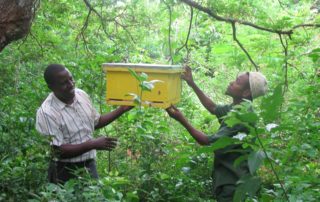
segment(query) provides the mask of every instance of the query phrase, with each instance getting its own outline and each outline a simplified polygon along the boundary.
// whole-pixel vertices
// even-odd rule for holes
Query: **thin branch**
[[[89,0],[84,0],[84,1],[86,5],[89,9],[90,10],[94,12],[100,19],[102,22],[103,18],[100,14],[101,13],[98,13],[88,1]]]
[[[287,201],[290,202],[288,195],[285,188],[283,184],[280,180],[279,176],[278,176],[277,172],[276,172],[271,160],[268,155],[264,146],[262,143],[262,142],[259,136],[258,137],[258,132],[256,127],[255,129],[255,134],[260,145],[270,165],[272,170],[276,177],[276,178],[280,185],[283,191]]]
[[[181,0],[182,2],[199,10],[206,13],[212,17],[219,21],[223,21],[229,23],[237,23],[249,26],[255,28],[259,30],[266,31],[271,33],[275,33],[283,35],[288,35],[289,37],[290,38],[293,33],[294,29],[296,29],[302,27],[320,27],[320,24],[302,24],[294,26],[292,29],[286,30],[277,30],[265,27],[260,26],[250,22],[241,20],[240,19],[230,18],[220,16],[215,12],[208,8],[204,7],[197,3],[191,0]]]
[[[284,3],[281,2],[281,0],[278,0],[278,2],[281,8],[284,9],[286,9],[284,7]]]
[[[288,66],[290,66],[294,68],[300,75],[303,79],[306,79],[306,76],[302,73],[304,72],[302,72],[294,65],[288,62]]]
[[[41,53],[43,56],[44,51],[43,47],[39,41],[34,35],[31,31],[29,33],[30,35],[36,42],[40,48],[41,49]]]
[[[172,16],[172,11],[170,5],[165,1],[163,1],[167,7],[169,12],[169,17],[168,32],[169,30],[168,37],[168,43],[170,56],[171,57],[167,60],[171,62],[172,65],[173,63],[173,56],[171,48],[171,32]]]
[[[292,28],[293,29],[295,29],[303,27],[312,27],[319,28],[320,26],[320,24],[299,24],[301,25],[297,25]]]
[[[191,31],[192,24],[193,20],[193,7],[190,6],[190,18],[188,32],[186,40],[184,44],[179,48],[175,51],[175,54],[178,54],[181,49],[185,47],[186,47],[187,51],[187,59],[189,55],[189,50],[188,43]]]
[[[117,19],[118,17],[123,15],[123,14],[126,10],[127,9],[123,9],[122,13],[121,13],[112,19],[104,19],[102,15],[95,9],[94,8],[88,1],[89,0],[84,0],[84,1],[86,5],[89,9],[89,10],[93,12],[97,15],[101,22],[103,32],[110,38],[108,31],[107,33],[105,22],[114,22],[117,27],[117,25],[119,26],[125,30],[125,31],[129,36],[131,40],[135,43],[135,41],[129,30],[127,28],[128,26],[121,24]]]
[[[290,35],[294,32],[291,30],[286,31],[280,30],[275,30],[257,25],[250,22],[245,21],[238,19],[224,17],[217,15],[217,13],[213,11],[208,8],[204,7],[197,3],[193,1],[189,0],[180,0],[183,2],[188,5],[198,9],[206,13],[212,17],[219,21],[223,21],[229,23],[237,23],[245,25],[250,26],[257,29],[273,33],[285,34],[286,35]]]
[[[87,40],[85,38],[85,34],[84,34],[86,29],[87,29],[89,23],[89,19],[92,11],[94,10],[90,9],[89,10],[87,16],[83,25],[80,32],[77,36],[76,39],[77,39],[76,48],[76,50],[78,46],[78,42],[79,38],[82,38],[84,43],[85,50],[90,53],[90,51],[87,45]]]
[[[101,22],[103,29],[104,33],[108,36],[108,33],[107,33],[103,17],[99,14],[101,13],[98,13],[88,1],[89,0],[84,0],[84,1],[86,5],[89,9],[90,14],[91,12],[91,11],[95,13],[99,18]]]
[[[259,71],[259,66],[256,64],[255,63],[247,51],[237,38],[236,33],[236,28],[235,23],[232,23],[233,37],[233,38],[237,43],[240,47],[245,53],[249,59],[251,63],[252,63],[256,70],[257,71]]]
[[[114,18],[115,23],[124,29],[129,36],[133,42],[134,44],[135,42],[135,41],[129,30],[126,28],[128,27],[120,23],[115,19]]]
[[[286,39],[284,40],[286,41],[283,41],[282,36],[283,35],[279,34],[280,41],[282,46],[284,50],[285,58],[285,63],[284,67],[285,71],[285,88],[284,93],[287,88],[288,90],[288,43]]]

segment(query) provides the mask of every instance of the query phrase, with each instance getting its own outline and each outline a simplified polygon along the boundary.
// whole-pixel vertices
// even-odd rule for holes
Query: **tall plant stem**
[[[279,176],[278,176],[277,172],[276,172],[271,160],[268,155],[264,146],[263,145],[261,140],[258,135],[257,129],[255,127],[255,133],[259,143],[269,163],[274,174],[275,174],[276,178],[280,185],[283,191],[287,201],[290,202],[288,195],[283,184],[280,180]]]

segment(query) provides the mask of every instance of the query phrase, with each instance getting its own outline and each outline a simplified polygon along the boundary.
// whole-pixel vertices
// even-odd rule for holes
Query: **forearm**
[[[115,110],[107,114],[102,115],[100,118],[98,123],[95,127],[95,129],[98,129],[103,127],[109,124],[119,117],[128,110],[124,110],[124,109],[120,107]]]
[[[180,122],[183,125],[193,138],[201,145],[209,145],[209,140],[207,135],[200,131],[194,128],[185,118],[182,118],[176,121]]]
[[[79,144],[64,144],[58,147],[59,146],[53,146],[55,151],[59,158],[63,159],[68,158],[72,158],[83,154],[95,148],[94,144],[92,140],[89,140],[89,141]]]
[[[202,90],[196,85],[194,81],[190,81],[192,82],[188,82],[188,84],[194,91],[202,104],[207,110],[213,114],[215,114],[215,111],[216,105],[208,96],[204,94]]]

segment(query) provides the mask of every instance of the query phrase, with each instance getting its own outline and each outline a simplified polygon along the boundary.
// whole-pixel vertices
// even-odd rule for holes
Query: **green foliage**
[[[265,157],[265,156],[264,152],[260,150],[260,151],[250,153],[250,155],[248,157],[248,161],[249,169],[251,174],[255,174],[257,170],[263,162],[263,161]]]
[[[280,116],[281,112],[280,110],[284,99],[282,95],[283,89],[282,91],[282,86],[280,83],[274,90],[272,93],[272,95],[264,97],[262,101],[261,106],[262,111],[261,114],[266,124],[267,123],[271,123],[276,120]]]
[[[315,48],[317,49],[313,49],[308,55],[312,60],[315,64],[319,64],[320,62],[320,48]]]
[[[114,152],[98,152],[99,181],[93,181],[83,176],[62,186],[47,184],[46,171],[49,158],[49,142],[34,129],[36,111],[49,92],[43,79],[43,71],[48,63],[61,63],[68,67],[75,78],[77,87],[88,92],[94,104],[102,114],[115,108],[104,103],[105,83],[101,65],[105,62],[153,63],[166,64],[170,57],[169,48],[173,49],[174,64],[181,64],[187,61],[193,69],[194,79],[203,91],[217,103],[231,101],[223,95],[228,84],[240,72],[254,69],[247,57],[232,39],[232,31],[229,24],[217,21],[194,8],[192,27],[187,45],[177,52],[185,43],[189,28],[190,8],[181,2],[140,0],[128,1],[101,0],[89,1],[95,10],[88,15],[88,8],[83,1],[67,0],[59,1],[43,0],[36,14],[31,31],[26,39],[12,43],[1,52],[0,61],[0,201],[212,201],[211,186],[212,152],[231,144],[242,143],[244,147],[253,149],[251,153],[242,156],[234,163],[248,162],[251,174],[258,173],[261,179],[247,176],[240,180],[236,196],[237,200],[253,194],[261,183],[260,195],[251,200],[268,201],[285,201],[284,192],[275,176],[275,171],[284,185],[290,201],[320,201],[319,166],[320,90],[319,73],[319,30],[311,27],[296,28],[290,39],[283,35],[283,40],[288,42],[288,54],[286,58],[278,35],[237,24],[237,36],[269,80],[269,95],[250,103],[246,101],[228,116],[228,125],[243,124],[250,128],[250,134],[236,138],[222,138],[209,147],[199,147],[185,129],[169,118],[163,110],[148,108],[133,109],[102,130],[96,132],[95,136],[105,135],[118,137],[120,144]],[[202,5],[213,9],[218,15],[243,20],[273,29],[288,29],[300,23],[319,23],[319,16],[309,9],[314,1],[236,1],[225,0],[221,1],[208,1]],[[194,126],[207,134],[214,134],[219,127],[218,121],[204,109],[190,88],[184,82],[181,102],[177,105]],[[157,81],[148,81],[147,75],[133,73],[143,91],[150,91]],[[171,36],[171,47],[169,47],[169,13],[167,5],[171,6],[172,13]],[[133,96],[140,104],[142,94]],[[286,60],[288,64],[287,75],[285,65]]]
[[[247,197],[247,193],[250,197],[254,197],[260,188],[261,181],[260,181],[259,177],[250,175],[246,175],[242,177],[241,178],[238,182],[239,184],[234,196],[234,201],[242,201],[246,199]]]

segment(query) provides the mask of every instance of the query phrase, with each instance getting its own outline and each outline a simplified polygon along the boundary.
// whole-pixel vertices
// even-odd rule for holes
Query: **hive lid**
[[[178,65],[171,65],[153,64],[143,64],[125,63],[104,63],[101,65],[105,68],[124,68],[122,67],[129,68],[141,68],[150,69],[167,70],[182,70],[182,66]]]

